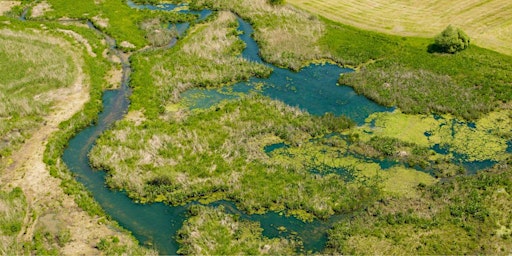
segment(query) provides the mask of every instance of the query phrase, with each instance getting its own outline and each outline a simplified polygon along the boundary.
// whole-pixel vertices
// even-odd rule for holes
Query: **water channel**
[[[179,246],[173,237],[186,218],[188,205],[182,206],[169,206],[162,203],[142,204],[135,203],[123,192],[110,190],[105,184],[105,172],[91,169],[87,155],[98,137],[116,121],[122,119],[129,106],[128,98],[130,91],[128,84],[130,71],[129,62],[124,60],[124,78],[120,89],[105,92],[103,96],[103,110],[99,115],[98,122],[82,131],[69,141],[69,144],[63,155],[64,162],[75,175],[77,180],[85,185],[92,193],[94,197],[107,213],[123,227],[130,231],[140,242],[158,250],[160,254],[176,254]],[[247,92],[254,89],[254,84],[260,83],[264,84],[259,92],[274,99],[280,100],[292,106],[297,106],[319,116],[329,111],[338,115],[345,114],[360,124],[364,123],[364,119],[374,112],[392,110],[378,105],[362,96],[358,95],[349,87],[336,85],[339,75],[351,71],[331,64],[309,66],[296,73],[264,63],[258,55],[258,44],[251,38],[252,30],[251,25],[239,18],[240,30],[244,32],[240,37],[247,45],[241,57],[270,66],[274,71],[269,79],[254,78],[249,81],[236,84],[229,91]],[[335,216],[327,221],[315,221],[306,224],[294,217],[287,217],[274,211],[261,215],[248,215],[240,211],[232,202],[219,201],[209,205],[214,206],[223,205],[227,213],[238,214],[241,218],[259,222],[264,230],[263,234],[268,237],[287,236],[295,234],[302,240],[306,251],[321,251],[327,240],[327,231],[333,223],[345,216]],[[208,107],[222,100],[237,96],[222,90],[202,90],[194,89],[184,93],[183,98],[196,99],[190,101],[190,108]],[[144,8],[169,11],[180,6],[167,4],[155,6],[151,5],[137,5],[129,1],[129,5],[134,8]],[[196,12],[202,20],[211,12],[209,11]],[[286,231],[279,231],[277,227],[285,227]],[[186,29],[189,24],[179,25]]]

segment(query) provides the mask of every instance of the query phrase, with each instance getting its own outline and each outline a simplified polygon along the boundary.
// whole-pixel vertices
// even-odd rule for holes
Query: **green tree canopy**
[[[469,36],[464,32],[460,29],[449,25],[446,29],[439,34],[435,39],[435,44],[441,52],[451,53],[455,53],[461,51],[465,49],[469,46],[470,40]]]
[[[285,0],[268,0],[268,2],[272,5],[283,5],[285,2]]]

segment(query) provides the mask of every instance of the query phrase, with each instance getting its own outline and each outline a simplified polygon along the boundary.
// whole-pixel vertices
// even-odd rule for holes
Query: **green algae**
[[[510,135],[510,111],[502,111],[492,112],[487,116],[480,119],[473,125],[469,123],[461,121],[450,115],[444,115],[440,117],[429,115],[416,115],[404,114],[399,111],[395,111],[391,113],[386,112],[373,114],[365,121],[367,123],[354,132],[364,141],[368,141],[374,136],[394,138],[404,142],[410,143],[425,147],[432,147],[439,145],[451,152],[464,156],[466,161],[483,161],[487,160],[498,161],[505,159],[507,146],[507,135]]]

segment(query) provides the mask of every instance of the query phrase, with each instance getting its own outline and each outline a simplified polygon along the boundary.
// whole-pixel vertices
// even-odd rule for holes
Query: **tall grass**
[[[241,58],[237,57],[242,51],[244,44],[237,36],[237,23],[234,16],[227,12],[220,12],[216,20],[206,25],[202,24],[193,29],[185,39],[179,41],[177,45],[169,50],[158,50],[141,53],[133,56],[132,60],[134,71],[131,84],[134,89],[134,93],[132,97],[132,109],[137,110],[143,109],[146,116],[154,118],[163,113],[167,104],[177,102],[180,97],[180,93],[192,87],[209,87],[232,84],[238,81],[246,80],[253,76],[269,76],[270,69],[262,65],[250,62]]]
[[[200,254],[217,255],[236,255],[240,254],[263,255],[294,254],[297,244],[295,241],[282,238],[276,238],[270,239],[262,236],[263,229],[257,223],[248,221],[240,220],[237,216],[225,213],[222,207],[217,208],[213,208],[201,206],[192,206],[189,212],[191,216],[184,224],[182,228],[178,231],[178,242],[182,245],[177,253],[189,255],[192,254],[196,255]]]
[[[225,10],[230,10],[236,13],[253,25],[255,30],[254,36],[260,47],[260,55],[268,62],[295,70],[298,70],[313,60],[330,56],[319,47],[317,42],[325,30],[324,24],[314,16],[289,6],[274,6],[269,4],[267,0],[218,1],[204,0],[191,0],[190,3],[191,8],[205,8]]]
[[[324,218],[334,213],[351,209],[348,205],[357,206],[360,199],[350,199],[348,195],[358,190],[357,185],[346,185],[342,178],[336,175],[318,177],[309,173],[308,165],[311,160],[306,157],[301,161],[291,159],[284,161],[271,159],[262,149],[268,144],[283,142],[290,145],[299,145],[313,138],[333,131],[318,118],[313,117],[274,101],[257,96],[249,96],[238,101],[227,102],[208,110],[190,113],[183,121],[149,120],[137,125],[130,121],[123,121],[117,124],[114,130],[106,132],[97,142],[97,146],[90,153],[91,161],[95,166],[108,169],[110,176],[108,183],[115,188],[127,189],[129,195],[141,201],[163,201],[173,204],[181,204],[192,200],[218,198],[232,199],[239,203],[241,208],[251,213],[269,210],[300,210],[310,213],[301,217],[310,217],[315,216]],[[303,197],[303,189],[307,190],[316,197]],[[339,120],[339,129],[344,126],[343,120]],[[316,207],[319,202],[324,202],[326,206]],[[341,197],[348,202],[343,203]]]
[[[12,150],[18,148],[23,141],[29,137],[34,128],[39,126],[55,102],[57,89],[70,86],[77,71],[70,54],[69,45],[61,45],[63,41],[47,35],[40,35],[27,31],[22,32],[10,30],[4,24],[0,26],[0,58],[7,61],[0,62],[0,75],[2,79],[0,83],[0,140],[0,158],[4,158],[11,154]]]
[[[22,229],[27,207],[27,202],[22,190],[18,186],[9,192],[4,191],[0,191],[0,253],[5,254],[16,254],[19,250],[20,245],[16,238],[18,234]]]

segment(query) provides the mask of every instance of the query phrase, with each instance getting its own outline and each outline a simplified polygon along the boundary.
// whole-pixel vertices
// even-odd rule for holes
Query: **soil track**
[[[32,241],[35,228],[42,226],[48,229],[54,229],[58,227],[64,227],[70,231],[71,237],[70,242],[66,244],[61,253],[68,255],[95,255],[99,253],[95,247],[100,238],[115,235],[121,238],[123,242],[132,240],[104,224],[100,224],[99,219],[91,217],[77,205],[72,197],[64,193],[60,186],[60,180],[51,176],[43,160],[43,154],[49,137],[57,130],[60,123],[70,118],[83,108],[84,104],[89,100],[89,83],[87,75],[82,71],[83,61],[79,50],[71,48],[71,45],[64,40],[56,38],[51,38],[52,42],[58,41],[62,49],[72,57],[77,71],[73,84],[65,88],[58,89],[45,94],[54,101],[55,108],[44,118],[45,120],[41,126],[34,129],[32,137],[25,142],[19,150],[12,154],[10,163],[4,171],[0,173],[0,179],[2,187],[21,187],[27,199],[28,207],[22,230],[18,236],[18,242]]]

